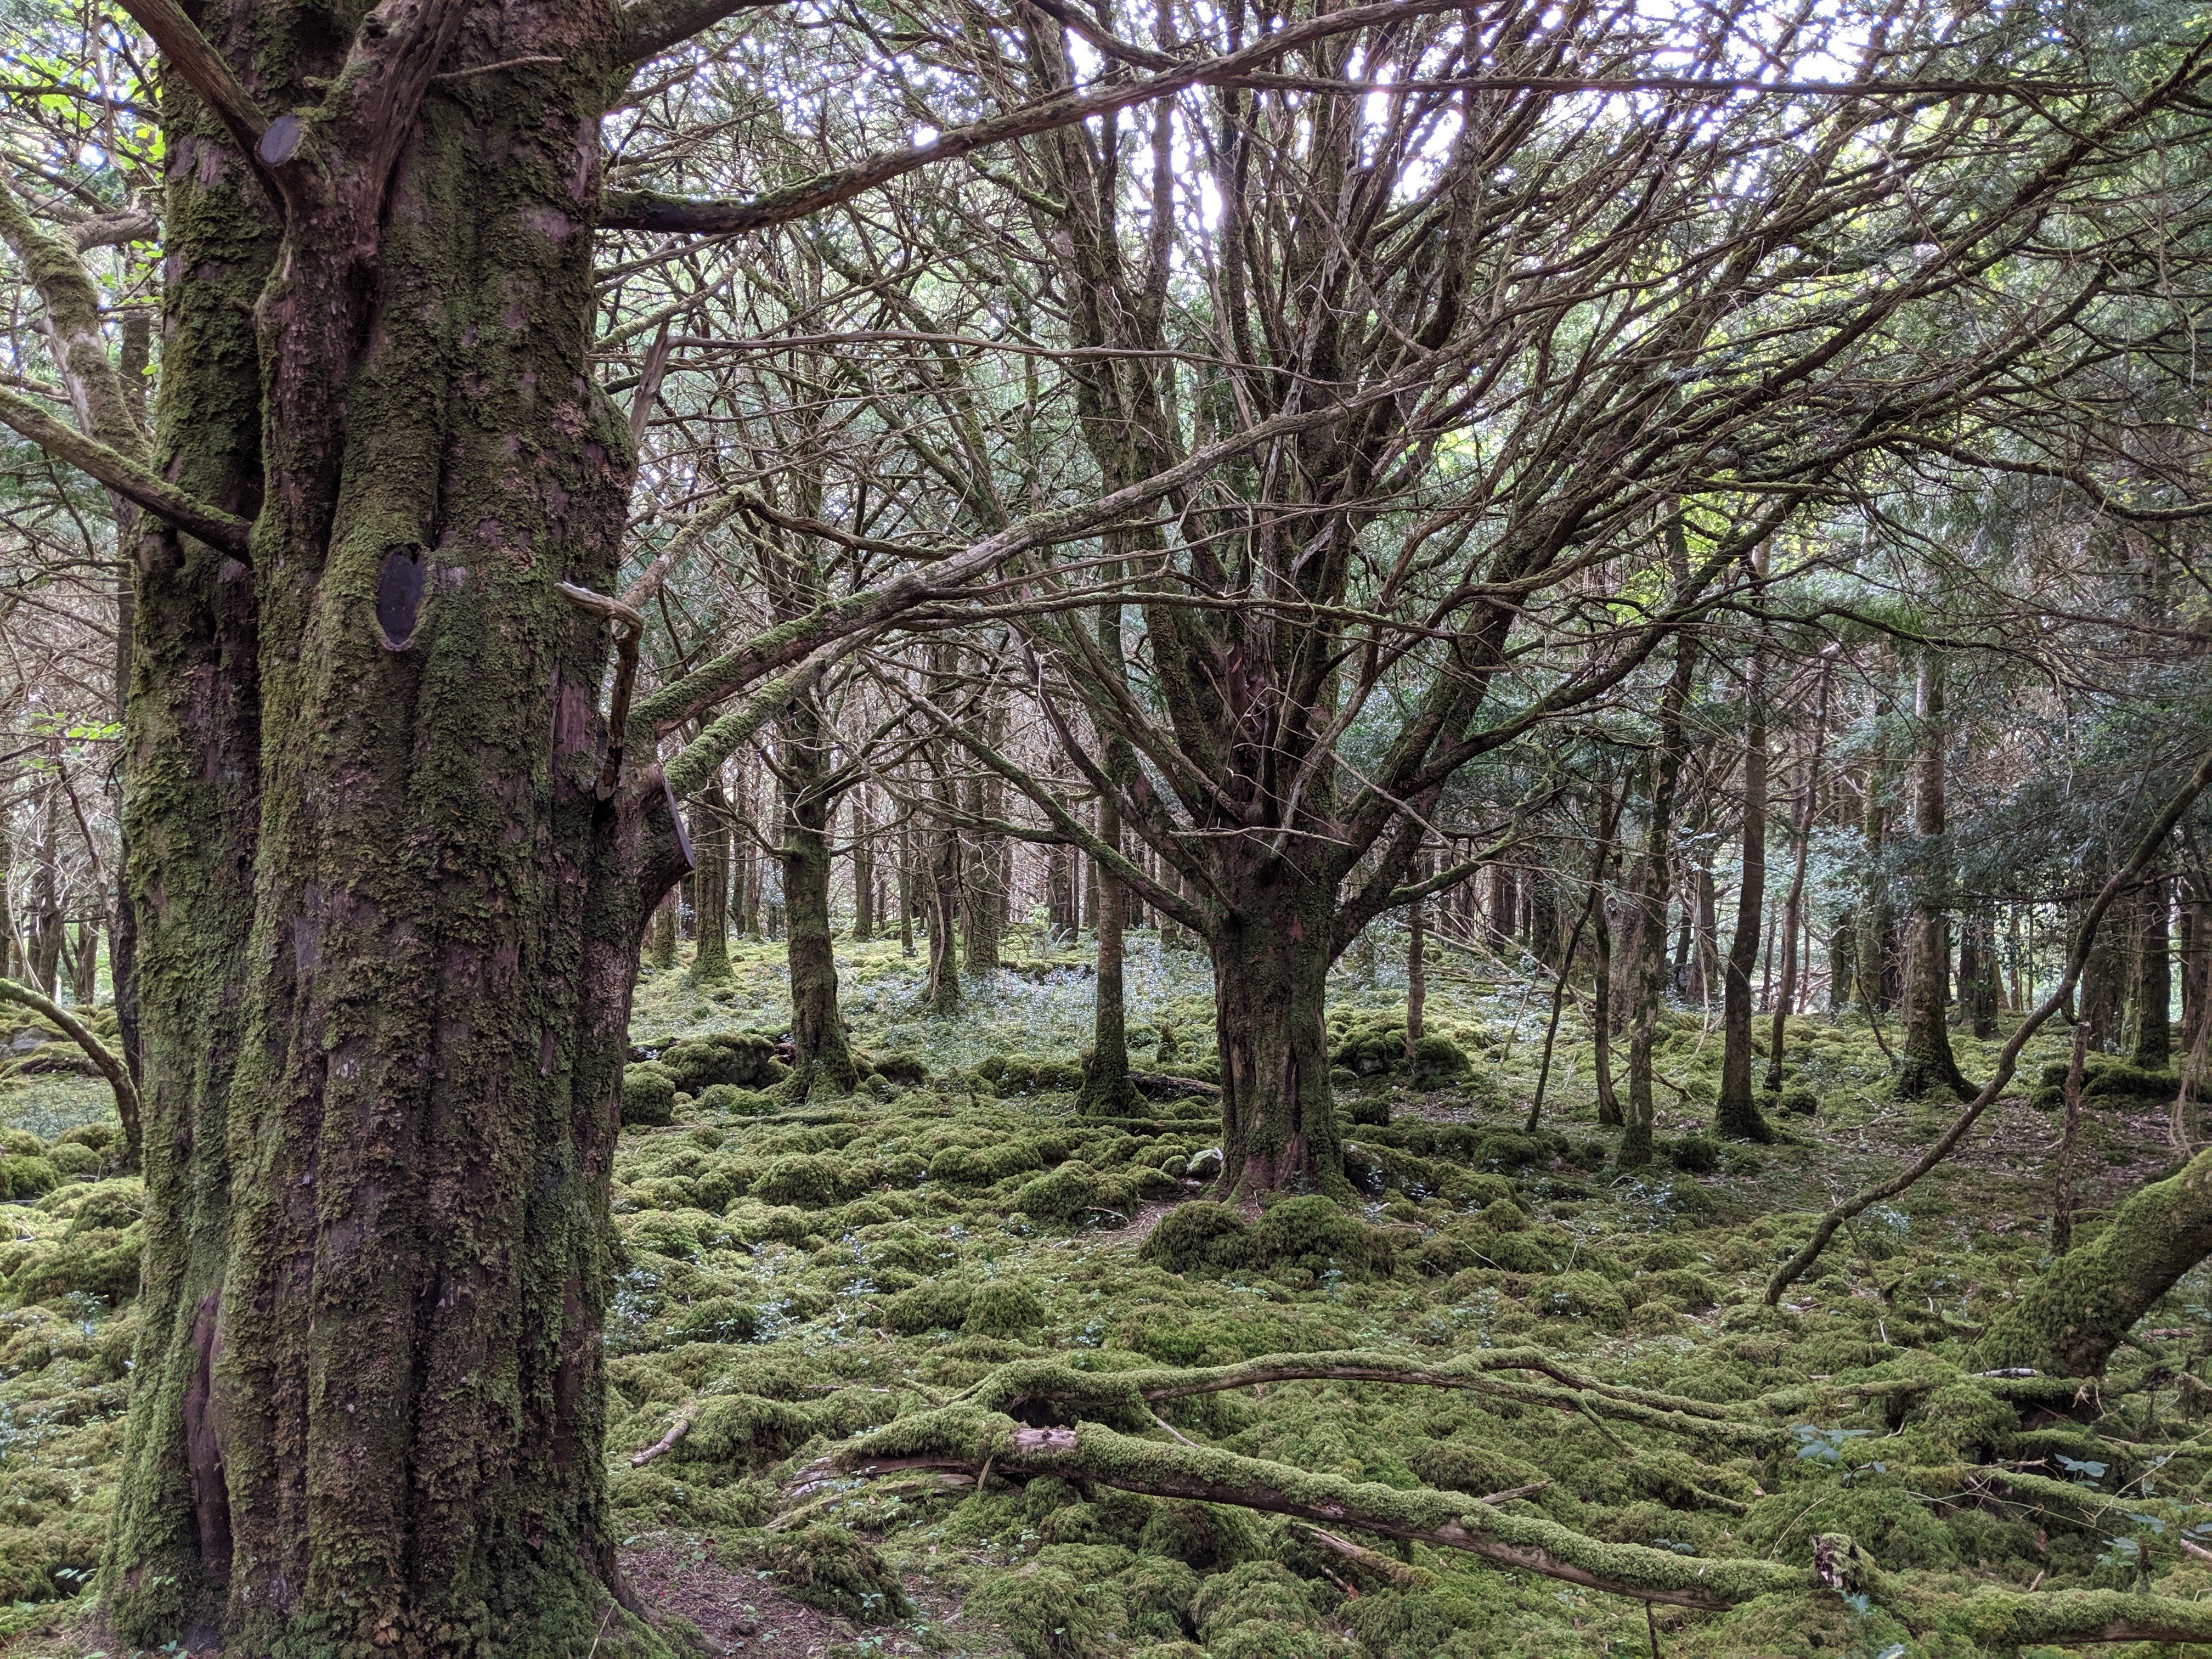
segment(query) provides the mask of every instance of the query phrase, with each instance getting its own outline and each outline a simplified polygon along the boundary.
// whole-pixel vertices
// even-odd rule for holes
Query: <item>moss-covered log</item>
[[[1553,1521],[1431,1488],[1405,1489],[1315,1473],[1216,1449],[1140,1438],[1095,1423],[1030,1428],[1002,1415],[959,1406],[910,1415],[847,1444],[828,1460],[832,1468],[860,1476],[948,1468],[1024,1478],[1047,1476],[1157,1497],[1228,1504],[1474,1555],[1508,1568],[1637,1600],[1716,1613],[1772,1595],[1867,1595],[1917,1630],[1954,1632],[1990,1645],[2057,1642],[2212,1641],[2212,1606],[2172,1597],[2078,1590],[2040,1594],[1983,1587],[1964,1595],[1925,1587],[1882,1571],[1844,1536],[1819,1538],[1811,1569],[1755,1559],[1712,1559],[1592,1538]]]
[[[2199,1154],[2176,1176],[2142,1188],[2120,1206],[2102,1234],[2061,1258],[2002,1316],[1979,1344],[1978,1356],[1985,1366],[2027,1366],[2080,1378],[2100,1375],[2125,1334],[2179,1279],[2212,1254],[2212,1150]]]

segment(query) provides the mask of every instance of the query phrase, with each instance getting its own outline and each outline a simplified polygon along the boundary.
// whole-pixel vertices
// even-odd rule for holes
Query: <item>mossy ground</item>
[[[1370,1537],[1392,1572],[1332,1554],[1297,1525],[1251,1512],[1065,1484],[919,1473],[790,1492],[794,1477],[843,1438],[940,1401],[1010,1358],[1054,1352],[1091,1370],[1214,1364],[1286,1350],[1378,1349],[1437,1357],[1532,1345],[1610,1380],[1722,1402],[1805,1383],[1809,1403],[1776,1454],[1690,1443],[1487,1395],[1348,1383],[1288,1383],[1171,1403],[1161,1415],[1189,1440],[1315,1472],[1486,1495],[1596,1537],[1699,1556],[1808,1560],[1816,1534],[1847,1532],[1884,1568],[1990,1582],[2212,1595],[2212,1565],[2179,1546],[2212,1534],[2205,1486],[2212,1286],[2202,1267],[2176,1289],[2116,1371],[2151,1377],[2093,1420],[2030,1426],[1960,1367],[1966,1342],[2045,1260],[2054,1117],[2027,1097],[2055,1042],[2032,1052],[2021,1089],[1936,1177],[1861,1222],[1774,1310],[1759,1290],[1826,1200],[1912,1157],[1952,1109],[1889,1099],[1883,1057],[1863,1026],[1793,1022],[1784,1144],[1749,1151],[1703,1137],[1720,1050],[1694,1012],[1674,1016],[1662,1048],[1662,1161],[1620,1173],[1591,1106],[1588,1032],[1569,1019],[1538,1132],[1522,1130],[1549,1007],[1542,989],[1440,956],[1429,974],[1430,1048],[1405,1065],[1401,970],[1356,960],[1336,975],[1331,1030],[1358,1212],[1302,1200],[1258,1215],[1194,1206],[1218,1127],[1204,1096],[1156,1103],[1146,1118],[1086,1122],[1071,1109],[1092,988],[1078,951],[1028,949],[1015,937],[1010,971],[951,1018],[921,1012],[920,964],[888,943],[840,948],[855,1048],[882,1065],[848,1102],[790,1102],[775,1088],[710,1083],[670,1102],[672,1122],[624,1131],[614,1199],[626,1260],[611,1329],[611,1480],[634,1583],[720,1652],[1266,1659],[1647,1654],[1652,1637],[1641,1604]],[[112,1176],[104,1087],[52,1071],[0,1093],[0,1138],[16,1223],[0,1244],[0,1590],[15,1652],[83,1655],[72,1623],[100,1546],[128,1383],[135,1183]],[[1910,1632],[1882,1607],[1830,1599],[1708,1614],[1657,1610],[1663,1653],[1956,1658],[2002,1650]],[[632,1035],[642,1055],[719,1034],[781,1030],[781,946],[739,943],[726,986],[694,985],[680,963],[641,985]],[[1136,938],[1127,979],[1139,1066],[1207,1074],[1212,994],[1202,957]],[[2104,1206],[2167,1164],[2160,1101],[2115,1090],[2087,1112],[2085,1190]],[[1941,1373],[1911,1410],[1821,1399],[1814,1383]],[[1997,1468],[2063,1483],[2064,1493],[1976,1492],[1977,1472]],[[1982,1075],[1990,1047],[1960,1039],[1961,1066]],[[633,1466],[682,1419],[690,1426],[667,1453]],[[1152,1057],[1163,1023],[1176,1032],[1171,1062]]]

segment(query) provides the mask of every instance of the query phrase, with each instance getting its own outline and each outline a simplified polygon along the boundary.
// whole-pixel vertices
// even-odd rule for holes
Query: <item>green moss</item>
[[[622,1121],[625,1127],[658,1127],[673,1122],[677,1083],[667,1069],[652,1062],[631,1064],[624,1067],[622,1083]]]
[[[865,1625],[889,1624],[911,1616],[914,1608],[877,1547],[842,1528],[814,1524],[787,1534],[764,1535],[749,1544],[746,1557],[793,1600]]]

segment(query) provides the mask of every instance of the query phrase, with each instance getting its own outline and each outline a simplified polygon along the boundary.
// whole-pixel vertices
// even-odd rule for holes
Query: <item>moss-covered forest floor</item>
[[[637,1061],[678,1085],[668,1124],[624,1130],[614,1200],[627,1261],[610,1328],[611,1475],[630,1583],[648,1606],[693,1626],[708,1651],[751,1656],[1020,1655],[1025,1659],[1427,1659],[1427,1656],[1847,1655],[1873,1659],[2116,1651],[1994,1645],[1908,1626],[1871,1597],[1770,1598],[1721,1615],[1658,1607],[1367,1534],[1364,1558],[1278,1516],[1058,1480],[911,1469],[870,1480],[825,1477],[819,1459],[855,1434],[939,1407],[1012,1361],[1055,1355],[1089,1372],[1222,1364],[1268,1354],[1359,1350],[1432,1361],[1532,1347],[1596,1378],[1726,1405],[1797,1388],[1772,1449],[1649,1431],[1526,1392],[1285,1381],[1180,1399],[1123,1430],[1404,1489],[1426,1486],[1690,1559],[1808,1562],[1817,1534],[1847,1533],[1883,1568],[2014,1587],[2138,1589],[2212,1600],[2212,1508],[2203,1504],[2212,1428],[2200,1376],[2212,1340],[2212,1279],[2199,1267],[2136,1334],[2100,1416],[2032,1427],[1963,1368],[1971,1337],[2046,1259],[2058,1114],[2028,1097],[2056,1039],[2033,1049],[2021,1083],[1947,1168],[1860,1223],[1776,1309],[1760,1300],[1765,1278],[1829,1200],[1915,1157],[1953,1109],[1888,1099],[1883,1055],[1863,1024],[1792,1021],[1781,1143],[1748,1149],[1704,1139],[1720,1046],[1696,1010],[1669,1016],[1658,1164],[1623,1175],[1594,1115],[1588,1030],[1569,1013],[1539,1128],[1524,1130],[1549,1009],[1547,987],[1455,951],[1429,966],[1429,1070],[1410,1077],[1402,1058],[1403,963],[1350,961],[1337,973],[1331,1018],[1358,1212],[1296,1199],[1254,1221],[1201,1197],[1218,1122],[1202,1092],[1103,1122],[1073,1112],[1092,988],[1081,953],[1016,933],[1005,972],[955,1017],[921,1012],[921,964],[890,943],[839,945],[848,1019],[878,1072],[850,1101],[785,1100],[766,1054],[785,1015],[781,945],[740,943],[727,985],[697,986],[680,963],[641,982],[632,1029]],[[97,1562],[129,1374],[138,1184],[108,1173],[113,1123],[103,1087],[64,1066],[0,1085],[13,1237],[0,1234],[0,1594],[14,1652],[83,1655],[82,1595]],[[1139,937],[1127,978],[1139,1066],[1208,1078],[1212,997],[1203,957]],[[2080,1178],[2090,1214],[2171,1165],[2164,1100],[2118,1087],[2091,1100]],[[1904,1412],[1853,1380],[1918,1378]],[[1985,1076],[1994,1047],[1960,1036],[1963,1069]]]

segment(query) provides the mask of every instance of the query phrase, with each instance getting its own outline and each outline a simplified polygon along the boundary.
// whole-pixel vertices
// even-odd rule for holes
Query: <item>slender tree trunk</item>
[[[100,929],[94,921],[85,920],[76,923],[75,946],[70,957],[69,974],[72,1001],[81,1006],[90,1006],[95,999]]]
[[[1968,1099],[1973,1092],[1958,1070],[1950,1044],[1948,1020],[1950,985],[1948,893],[1951,880],[1946,811],[1947,731],[1941,665],[1930,649],[1923,651],[1916,685],[1915,872],[1911,946],[1908,953],[1904,1035],[1896,1085],[1899,1096],[1914,1098],[1941,1089]]]
[[[782,716],[783,836],[781,859],[787,923],[787,950],[791,998],[793,1066],[790,1097],[799,1100],[850,1095],[859,1080],[842,1021],[830,916],[830,822],[836,799],[829,785],[832,758],[821,710],[810,696],[796,699]]]
[[[2128,951],[2122,941],[2128,936],[2132,916],[2124,902],[2115,905],[2094,940],[2081,976],[2079,994],[2080,1018],[2092,1025],[2092,1045],[2101,1051],[2115,1051],[2122,1037],[2129,977]]]
[[[1753,1098],[1752,1082],[1753,997],[1750,977],[1759,946],[1765,892],[1768,756],[1763,651],[1755,646],[1747,667],[1741,865],[1735,929],[1723,969],[1723,1067],[1714,1126],[1723,1136],[1763,1142],[1771,1141],[1772,1133]]]
[[[2063,1126],[2057,1158],[2052,1228],[2052,1253],[2062,1257],[2070,1250],[2075,1201],[2075,1177],[2079,1155],[2078,1146],[2083,1092],[2086,1053],[2093,1032],[2087,1023],[2075,1024],[2071,1055],[2063,1087]]]
[[[877,908],[874,831],[872,823],[866,810],[864,799],[856,795],[853,809],[852,865],[854,890],[854,915],[853,937],[856,942],[870,942],[875,936]]]
[[[728,921],[728,890],[731,838],[728,803],[719,776],[702,792],[693,814],[693,842],[697,865],[694,878],[696,947],[689,978],[700,984],[726,984],[732,976],[727,946]]]
[[[677,892],[672,889],[654,908],[647,961],[657,969],[668,969],[675,964],[678,930],[677,911],[678,903]]]
[[[1075,854],[1066,845],[1054,844],[1046,849],[1048,933],[1054,944],[1074,938],[1077,929],[1077,910],[1074,886]]]
[[[1408,907],[1407,969],[1407,1006],[1405,1055],[1409,1072],[1415,1066],[1418,1047],[1424,1036],[1426,935],[1425,903],[1418,899]]]
[[[2171,1062],[2173,1047],[2171,1018],[2172,988],[2170,922],[2172,883],[2166,876],[2159,873],[2146,882],[2142,900],[2142,918],[2135,985],[2131,1064],[2146,1070],[2164,1070]]]
[[[1609,904],[1601,897],[1593,915],[1594,975],[1592,1018],[1594,1082],[1597,1121],[1601,1127],[1619,1127],[1623,1121],[1622,1108],[1613,1083],[1612,1051],[1613,979],[1613,937]]]
[[[1867,866],[1866,884],[1856,908],[1858,934],[1855,953],[1855,990],[1852,1005],[1870,1017],[1890,1009],[1889,952],[1892,922],[1885,860],[1887,809],[1885,793],[1887,779],[1887,738],[1883,736],[1868,778],[1863,805],[1862,836]],[[1879,690],[1872,713],[1879,724],[1882,710]]]
[[[1125,924],[1128,896],[1125,883],[1098,860],[1094,890],[1097,901],[1094,1030],[1078,1105],[1092,1115],[1119,1115],[1135,1111],[1140,1100],[1129,1079],[1124,990]],[[1125,678],[1121,607],[1117,604],[1101,606],[1098,615],[1098,648],[1108,674]],[[1134,756],[1125,740],[1110,737],[1105,745],[1105,773],[1118,786],[1125,786],[1135,772]],[[1102,796],[1097,807],[1098,837],[1108,848],[1122,850],[1122,823],[1114,799]],[[1121,568],[1118,561],[1102,570],[1102,580],[1117,581]]]
[[[2212,1012],[2212,905],[2209,905],[2195,875],[2183,877],[2179,891],[2179,955],[2181,984],[2182,1024],[2179,1043],[2184,1053],[2197,1053],[2206,1030],[2208,1012]]]
[[[2002,981],[1997,952],[1995,916],[1986,905],[1979,905],[1967,912],[1962,921],[1959,975],[1960,1022],[1978,1039],[1987,1039],[1994,1034],[2001,998]]]
[[[1766,1092],[1778,1095],[1782,1088],[1788,1019],[1797,1009],[1800,957],[1796,941],[1806,925],[1804,900],[1812,830],[1817,819],[1821,762],[1825,747],[1827,686],[1825,669],[1819,693],[1812,751],[1807,760],[1801,793],[1792,825],[1793,868],[1784,905],[1784,928],[1786,941],[1782,964],[1780,989],[1771,1028],[1765,1085]],[[1807,977],[1811,975],[1813,965],[1808,933],[1803,960]]]
[[[58,998],[60,967],[66,943],[66,927],[61,899],[59,869],[59,784],[50,781],[44,793],[31,889],[27,967],[35,987],[48,996]]]
[[[896,878],[897,885],[898,937],[902,957],[911,957],[915,952],[914,921],[915,912],[915,848],[911,824],[909,821],[901,823]]]
[[[989,978],[1000,966],[1000,945],[1006,898],[1002,867],[1003,841],[998,834],[981,827],[981,820],[1003,817],[1003,784],[994,776],[978,773],[968,784],[968,805],[971,817],[979,822],[970,843],[970,860],[964,885],[963,935],[969,974]],[[994,749],[1004,750],[1006,716],[1002,699],[990,696],[982,720],[984,741]]]
[[[1646,1166],[1653,1157],[1655,1042],[1667,965],[1665,958],[1668,860],[1675,793],[1686,750],[1684,718],[1695,669],[1696,647],[1688,635],[1676,635],[1674,669],[1659,710],[1660,744],[1654,762],[1644,852],[1642,890],[1635,896],[1642,913],[1638,933],[1638,959],[1633,963],[1635,995],[1629,1060],[1630,1100],[1617,1160],[1625,1168]]]

